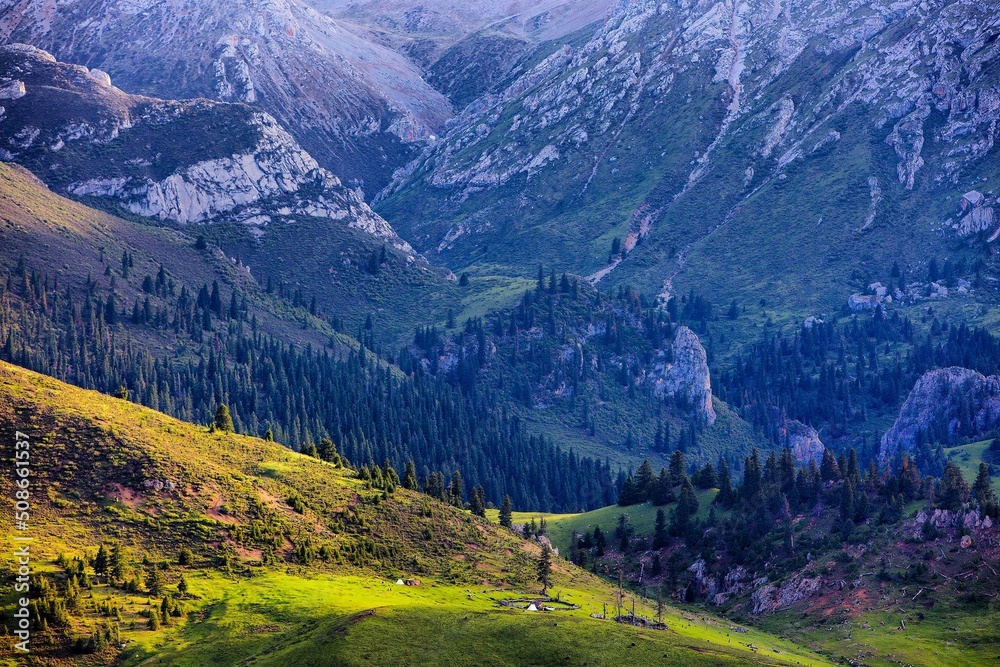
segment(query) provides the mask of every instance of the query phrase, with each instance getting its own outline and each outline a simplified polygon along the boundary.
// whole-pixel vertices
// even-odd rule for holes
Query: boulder
[[[0,100],[18,100],[26,94],[26,90],[24,82],[19,80],[11,80],[0,80]]]
[[[767,612],[772,612],[789,607],[796,603],[814,596],[820,591],[822,584],[822,578],[794,577],[779,585],[767,584],[755,590],[751,597],[752,613],[756,615]]]
[[[963,211],[970,207],[974,208],[979,206],[984,202],[985,198],[983,194],[976,190],[971,190],[964,194],[960,200],[960,204]]]
[[[993,226],[995,219],[994,211],[992,207],[986,206],[981,206],[972,209],[957,223],[955,227],[959,236],[966,236],[980,232],[989,229]]]
[[[100,85],[104,87],[111,87],[112,85],[110,75],[105,71],[98,69],[90,69],[89,74],[92,79]]]
[[[876,295],[872,295],[852,294],[848,299],[848,306],[852,312],[858,312],[873,311],[878,305],[881,299]]]

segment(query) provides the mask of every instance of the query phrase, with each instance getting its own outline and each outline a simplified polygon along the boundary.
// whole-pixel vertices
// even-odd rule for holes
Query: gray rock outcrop
[[[825,448],[817,432],[814,428],[796,420],[789,420],[785,422],[782,434],[786,446],[790,449],[796,461],[800,464],[806,464],[810,461],[820,462]]]
[[[671,361],[662,358],[654,363],[650,376],[653,383],[655,394],[660,397],[670,397],[691,408],[698,418],[709,425],[714,424],[717,416],[712,404],[711,383],[706,351],[695,333],[687,327],[681,325],[675,333],[671,348]]]
[[[962,536],[963,532],[970,531],[991,531],[994,525],[993,519],[978,508],[969,508],[964,510],[952,511],[943,509],[925,510],[919,511],[912,521],[908,521],[904,527],[910,532],[910,536],[915,539],[921,539],[925,523],[930,524],[947,538],[953,540]]]
[[[958,367],[950,367],[930,371],[922,376],[908,395],[893,426],[885,433],[881,441],[880,458],[882,462],[890,461],[898,452],[911,450],[915,447],[919,433],[926,432],[968,436],[984,433],[1000,425],[1000,376],[985,376],[975,371]]]
[[[767,584],[754,591],[751,597],[752,613],[757,615],[790,607],[796,603],[813,597],[820,591],[823,584],[822,578],[816,577],[792,577],[779,585]]]

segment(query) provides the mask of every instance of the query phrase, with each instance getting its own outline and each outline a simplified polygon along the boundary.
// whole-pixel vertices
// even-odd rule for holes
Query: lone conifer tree
[[[996,497],[992,485],[989,469],[986,463],[981,462],[978,469],[978,474],[973,487],[973,492],[977,501],[984,507],[988,505],[996,503]]]
[[[227,405],[224,403],[220,403],[216,411],[214,423],[216,429],[226,432],[232,432],[234,429],[234,424]]]
[[[547,543],[542,545],[542,549],[538,564],[538,580],[542,585],[542,595],[548,595],[547,590],[550,578],[552,566],[552,554],[551,549]]]
[[[462,507],[464,504],[464,484],[459,469],[454,472],[449,490],[450,503],[458,507]]]
[[[418,488],[418,484],[415,465],[412,459],[407,462],[404,473],[403,486],[407,489],[416,491]]]
[[[512,514],[513,508],[512,501],[509,495],[505,495],[499,511],[499,521],[501,526],[509,529],[512,525]]]
[[[662,508],[658,508],[656,513],[654,534],[653,543],[653,549],[659,549],[666,545],[666,517]]]
[[[477,485],[473,491],[471,506],[471,510],[473,514],[481,517],[485,517],[485,511],[486,507],[485,502],[485,493],[483,488],[481,485]]]
[[[99,574],[104,574],[108,571],[109,565],[109,556],[104,544],[102,542],[95,557],[93,566],[96,573]]]

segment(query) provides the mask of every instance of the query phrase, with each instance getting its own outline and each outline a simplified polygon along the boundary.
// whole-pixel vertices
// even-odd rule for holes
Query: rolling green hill
[[[553,611],[533,614],[522,608],[540,597],[533,567],[539,548],[464,512],[402,489],[389,492],[369,487],[351,470],[288,451],[278,444],[187,424],[133,404],[69,386],[3,363],[0,367],[0,419],[5,440],[13,442],[15,428],[27,434],[31,442],[32,508],[28,530],[45,631],[35,625],[34,659],[42,664],[241,664],[252,656],[258,664],[440,665],[569,664],[607,665],[667,658],[671,664],[826,664],[823,660],[784,641],[755,632],[731,638],[726,621],[667,609],[667,630],[637,628],[589,617],[614,600],[614,591],[600,580],[558,559],[550,588]],[[11,636],[2,638],[7,664],[13,664]],[[0,492],[9,497],[13,490],[10,475],[3,475]],[[4,597],[4,618],[9,619],[13,599],[10,591]],[[420,580],[416,586],[397,585],[397,578]],[[639,600],[636,608],[651,616],[649,604]],[[10,553],[4,555],[4,573],[10,573]],[[3,530],[12,532],[11,516],[6,515]]]
[[[527,524],[533,521],[539,524],[544,517],[547,527],[547,533],[553,545],[559,548],[561,554],[569,553],[573,533],[583,534],[598,527],[607,535],[612,535],[621,515],[627,516],[629,523],[639,535],[652,535],[658,507],[646,503],[624,507],[612,505],[583,513],[555,514],[532,512],[513,512],[512,519],[515,524]],[[718,492],[716,489],[702,490],[697,493],[699,508],[696,518],[703,520],[708,517],[713,502]],[[487,516],[495,521],[498,517],[498,510],[489,510]],[[667,512],[671,511],[674,503],[670,503],[662,508]]]

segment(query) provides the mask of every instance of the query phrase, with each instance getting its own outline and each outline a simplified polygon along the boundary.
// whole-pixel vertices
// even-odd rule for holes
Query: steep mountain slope
[[[109,85],[103,73],[55,61],[49,54],[27,46],[0,46],[0,78],[11,90],[2,101],[4,111],[0,119],[0,157],[26,166],[58,192],[82,199],[121,215],[150,218],[161,223],[199,226],[185,233],[212,237],[231,257],[238,257],[261,282],[285,282],[317,299],[319,308],[338,317],[353,328],[384,309],[400,316],[381,323],[387,341],[427,317],[443,318],[446,308],[455,306],[454,287],[440,271],[431,269],[357,194],[319,165],[269,116],[244,105],[202,101],[172,102],[131,95]],[[424,313],[413,312],[413,303],[428,302]],[[376,271],[382,265],[395,267],[390,271]]]
[[[185,289],[193,298],[201,285],[221,284],[220,297],[229,303],[233,294],[239,294],[252,307],[261,331],[302,344],[325,345],[335,332],[319,318],[302,317],[306,311],[262,290],[246,267],[236,263],[215,247],[197,248],[195,238],[177,231],[126,221],[55,195],[27,171],[17,166],[0,164],[0,269],[10,283],[4,293],[18,289],[13,280],[24,281],[33,293],[36,287],[45,292],[46,310],[68,295],[112,293],[124,320],[133,304],[148,300],[153,311],[158,313]],[[154,351],[185,350],[184,342],[170,328],[159,332],[154,326],[135,336]],[[122,257],[129,257],[128,277],[122,276]],[[144,290],[144,278],[151,278],[152,290]]]
[[[560,38],[604,18],[612,3],[608,0],[545,0],[541,2],[478,0],[474,2],[397,0],[309,0],[313,7],[340,20],[348,21],[371,36],[405,54],[428,73],[428,82],[448,97],[457,109],[461,109],[503,80],[522,69],[521,58],[530,61],[530,52],[541,43]]]
[[[998,18],[987,6],[966,0],[890,3],[807,2],[792,3],[734,0],[715,3],[619,3],[608,21],[580,47],[562,46],[496,95],[486,95],[463,111],[442,142],[429,148],[382,193],[376,207],[414,246],[453,268],[529,275],[540,261],[608,283],[634,283],[645,295],[683,295],[693,286],[715,303],[777,301],[800,316],[837,309],[896,261],[907,275],[924,272],[935,253],[970,264],[981,256],[977,246],[995,232],[996,125],[1000,109]]]
[[[11,91],[5,96],[0,138],[4,160],[22,163],[59,190],[78,196],[108,197],[133,214],[181,223],[234,221],[262,228],[300,216],[332,218],[369,233],[405,251],[410,249],[358,196],[313,160],[272,118],[243,105],[199,101],[171,102],[129,95],[111,86],[106,73],[57,62],[50,54],[25,45],[0,46],[0,77]]]
[[[610,586],[558,558],[551,579],[559,599],[537,593],[534,571],[540,548],[465,512],[404,489],[383,489],[359,479],[352,470],[288,451],[278,444],[186,424],[128,402],[84,391],[0,362],[0,431],[7,442],[27,439],[32,471],[30,520],[17,534],[30,535],[36,603],[32,612],[32,658],[50,664],[148,664],[150,659],[176,665],[241,664],[250,657],[260,664],[388,665],[425,658],[455,664],[616,664],[622,657],[644,663],[663,656],[684,664],[828,664],[813,654],[759,632],[745,637],[755,648],[727,642],[724,623],[710,617],[684,622],[681,613],[668,608],[664,617],[671,629],[638,628],[588,617],[614,596]],[[553,609],[546,613],[525,613],[526,604],[537,601]],[[12,618],[14,600],[4,596],[4,619]],[[13,656],[13,637],[4,634],[4,655]],[[11,476],[3,475],[0,490],[12,494]],[[9,515],[2,520],[8,534],[15,528]],[[652,614],[640,599],[636,611]],[[394,585],[403,578],[415,586]],[[10,573],[10,554],[2,560]]]
[[[586,25],[603,19],[608,9],[612,4],[611,0],[543,0],[537,3],[524,0],[475,0],[468,2],[455,0],[309,0],[312,6],[332,16],[349,20],[383,31],[383,38],[430,41],[437,48],[446,48],[477,32],[489,30],[537,42],[560,38]]]
[[[404,56],[362,36],[343,23],[328,18],[300,0],[225,2],[104,2],[96,0],[54,4],[32,0],[11,1],[0,15],[0,42],[23,42],[52,51],[59,59],[108,71],[114,82],[128,91],[173,99],[201,97],[252,104],[277,118],[322,165],[372,194],[382,187],[394,169],[412,154],[413,148],[435,134],[452,112],[447,99],[423,81],[420,70]]]

